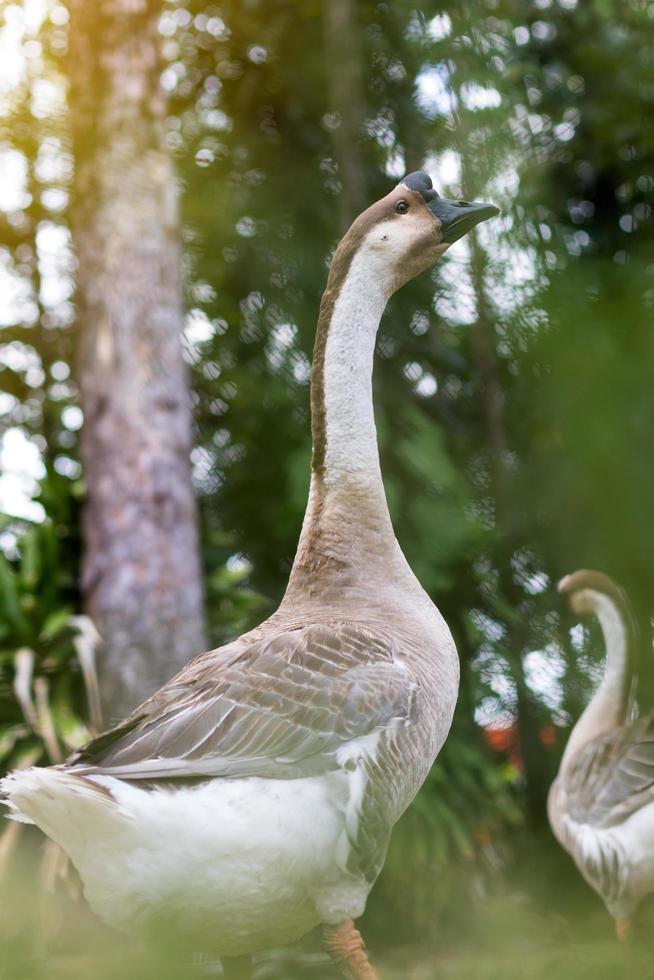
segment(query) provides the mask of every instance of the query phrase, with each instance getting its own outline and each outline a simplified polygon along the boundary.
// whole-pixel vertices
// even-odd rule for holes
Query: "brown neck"
[[[327,583],[350,591],[353,582],[389,574],[390,565],[402,557],[393,532],[381,477],[372,399],[372,367],[377,330],[390,290],[367,259],[355,255],[344,270],[342,266],[334,267],[321,305],[314,355],[311,392],[313,452],[309,500],[286,598],[297,597]]]

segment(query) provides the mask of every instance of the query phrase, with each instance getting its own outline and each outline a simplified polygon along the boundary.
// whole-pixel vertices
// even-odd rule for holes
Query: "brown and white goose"
[[[354,921],[363,911],[369,891],[382,866],[392,827],[417,792],[447,736],[457,696],[459,670],[455,648],[447,625],[413,574],[394,536],[382,483],[374,423],[371,380],[376,333],[388,299],[399,287],[434,263],[465,231],[499,212],[494,206],[442,199],[425,172],[412,174],[356,219],[336,250],[320,310],[312,373],[313,458],[308,506],[288,587],[279,609],[262,625],[228,645],[198,657],[118,726],[94,740],[59,767],[15,772],[2,786],[15,816],[33,821],[69,854],[80,873],[89,902],[104,921],[121,930],[159,920],[170,922],[205,949],[209,942],[235,976],[248,976],[251,952],[286,945],[321,923],[327,948],[348,978],[374,978]]]
[[[580,615],[594,614],[600,623],[606,645],[606,663],[603,680],[570,735],[557,777],[549,793],[548,810],[551,826],[559,842],[570,853],[587,882],[597,891],[615,920],[618,938],[626,940],[631,916],[642,899],[654,891],[654,713],[634,721],[630,719],[630,697],[634,676],[634,621],[626,594],[606,574],[582,569],[561,579],[558,590],[568,597],[573,610]]]

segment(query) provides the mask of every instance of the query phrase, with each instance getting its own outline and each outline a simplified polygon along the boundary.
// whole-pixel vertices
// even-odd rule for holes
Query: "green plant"
[[[100,639],[91,621],[78,613],[79,599],[76,584],[77,546],[76,535],[79,486],[51,471],[41,484],[37,499],[45,510],[43,521],[35,522],[0,514],[0,729],[0,769],[5,771],[32,765],[48,765],[61,761],[73,748],[83,743],[101,723],[94,653]],[[18,838],[20,824],[9,824],[0,838],[0,871],[5,867]],[[44,866],[52,864],[46,850]]]
[[[92,625],[85,617],[79,617],[79,599],[76,586],[77,545],[70,539],[75,535],[78,488],[68,480],[51,473],[43,481],[37,498],[46,512],[40,523],[0,515],[1,539],[4,546],[0,559],[0,766],[5,769],[27,764],[40,764],[58,761],[66,751],[87,738],[89,727],[83,720],[88,714],[85,698],[93,704],[94,721],[98,722],[97,691],[91,651],[98,640]]]

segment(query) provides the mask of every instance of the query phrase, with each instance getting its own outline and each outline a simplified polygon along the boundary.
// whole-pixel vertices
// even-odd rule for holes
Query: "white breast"
[[[623,824],[614,829],[619,837],[630,864],[631,889],[636,903],[654,891],[654,801],[636,810]]]

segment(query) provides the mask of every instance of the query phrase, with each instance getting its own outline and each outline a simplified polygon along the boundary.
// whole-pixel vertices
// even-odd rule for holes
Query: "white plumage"
[[[634,677],[634,621],[626,595],[611,579],[599,572],[581,570],[563,578],[558,589],[569,597],[576,613],[597,615],[604,635],[607,657],[603,680],[570,735],[557,777],[548,796],[548,812],[552,829],[562,845],[570,852],[584,878],[600,895],[615,920],[619,938],[626,939],[630,918],[643,897],[654,892],[654,713],[633,721],[631,707]]]
[[[90,906],[108,925],[123,930],[166,924],[188,937],[189,941],[210,938],[220,952],[231,956],[292,942],[322,921],[335,924],[362,914],[368,890],[346,872],[349,849],[347,825],[351,799],[361,797],[361,772],[335,773],[295,780],[258,779],[213,780],[185,787],[147,789],[107,776],[83,778],[55,768],[19,771],[3,780],[3,788],[23,818],[28,817],[67,852],[80,873]]]

